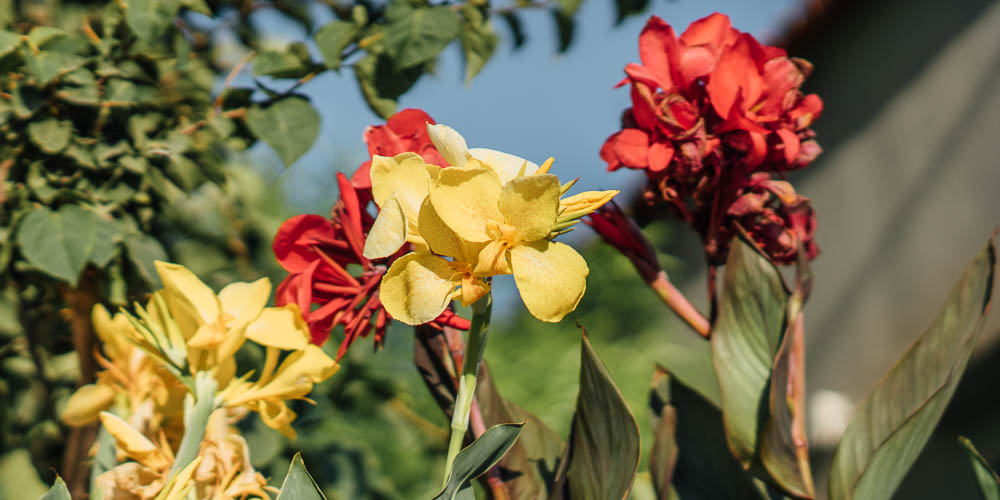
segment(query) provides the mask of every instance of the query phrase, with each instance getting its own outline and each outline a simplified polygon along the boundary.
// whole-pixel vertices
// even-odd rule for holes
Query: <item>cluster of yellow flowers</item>
[[[590,191],[560,199],[576,181],[561,184],[556,176],[548,173],[553,162],[551,158],[540,166],[522,158],[494,150],[468,147],[461,134],[444,125],[427,125],[431,140],[450,166],[445,168],[425,163],[418,154],[405,153],[392,157],[374,156],[371,167],[372,196],[381,209],[365,244],[364,255],[368,258],[388,257],[409,241],[415,250],[395,261],[381,281],[380,299],[391,316],[408,324],[422,324],[439,316],[454,298],[467,306],[489,293],[491,276],[513,274],[520,295],[530,313],[542,321],[557,322],[574,309],[584,294],[589,269],[584,259],[569,246],[551,239],[571,229],[577,221],[613,198],[619,191]]]
[[[93,310],[93,323],[106,356],[97,358],[103,369],[96,383],[81,387],[69,400],[62,417],[68,425],[83,426],[100,419],[104,429],[115,439],[119,456],[134,460],[120,464],[95,479],[104,498],[179,499],[193,491],[198,498],[268,497],[265,479],[251,467],[247,443],[233,425],[251,411],[256,411],[267,425],[294,439],[295,433],[290,425],[296,416],[284,401],[305,398],[315,384],[333,375],[339,366],[317,346],[309,344],[309,331],[295,305],[272,308],[265,307],[272,287],[266,278],[250,283],[233,283],[216,294],[183,266],[159,262],[155,265],[165,288],[154,293],[145,307],[135,305],[135,316],[123,311],[113,316],[100,304]],[[253,382],[253,371],[236,378],[235,353],[247,339],[266,347],[265,364]]]

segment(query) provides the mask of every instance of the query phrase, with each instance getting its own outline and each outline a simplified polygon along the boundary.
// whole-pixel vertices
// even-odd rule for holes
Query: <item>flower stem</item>
[[[708,321],[680,291],[672,285],[666,272],[661,270],[657,274],[655,279],[649,282],[649,285],[673,311],[703,337],[708,338],[710,334],[710,325]]]
[[[461,449],[468,425],[471,408],[477,382],[479,364],[485,347],[492,307],[492,299],[491,294],[487,294],[472,305],[473,316],[471,321],[459,385],[459,390],[453,410],[450,439],[444,474],[443,485],[446,485],[451,473],[455,458]]]
[[[185,432],[175,458],[170,474],[172,476],[182,470],[196,458],[202,442],[208,423],[209,417],[216,408],[215,397],[218,383],[210,372],[200,371],[195,374],[195,393],[193,399],[189,396],[185,402],[185,413],[184,418]]]

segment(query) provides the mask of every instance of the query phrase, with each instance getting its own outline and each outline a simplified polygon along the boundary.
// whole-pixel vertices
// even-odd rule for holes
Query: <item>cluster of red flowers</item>
[[[381,279],[394,259],[410,251],[408,246],[386,259],[369,260],[363,256],[364,242],[375,218],[367,211],[372,199],[368,160],[350,178],[338,173],[340,197],[334,206],[330,218],[311,214],[298,215],[287,220],[280,227],[273,241],[273,250],[279,263],[289,274],[277,288],[276,305],[297,304],[311,330],[312,344],[323,345],[337,325],[344,325],[344,337],[337,354],[338,361],[356,338],[367,335],[374,329],[374,339],[376,347],[382,344],[391,318],[382,306],[378,296]],[[367,127],[363,136],[371,155],[392,156],[406,152],[418,153],[429,163],[448,166],[432,144],[426,130],[426,124],[435,122],[424,111],[409,108],[389,118],[386,125]],[[469,322],[447,310],[432,324],[468,330]]]
[[[811,259],[819,252],[812,240],[815,221],[808,199],[795,194],[789,183],[773,179],[786,171],[807,166],[821,151],[809,127],[822,110],[822,102],[817,95],[803,95],[799,88],[812,69],[808,62],[788,57],[783,49],[762,45],[752,36],[732,28],[728,16],[717,13],[692,23],[679,38],[661,18],[651,17],[639,37],[640,64],[628,64],[625,69],[627,76],[619,85],[631,84],[631,106],[622,117],[622,130],[610,136],[600,150],[609,170],[625,167],[644,170],[650,181],[645,195],[650,202],[666,202],[701,235],[711,264],[723,263],[729,244],[738,223],[776,262],[793,262],[800,245]]]

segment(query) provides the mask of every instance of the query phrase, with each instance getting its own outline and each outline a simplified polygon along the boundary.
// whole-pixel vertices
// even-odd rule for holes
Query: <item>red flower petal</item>
[[[800,141],[797,134],[787,129],[778,129],[777,133],[784,145],[784,153],[786,162],[790,165],[794,164],[799,154]]]
[[[618,134],[613,146],[613,151],[621,163],[625,166],[633,168],[643,168],[647,166],[647,151],[649,148],[649,136],[644,132],[637,129],[624,129]]]
[[[707,45],[714,50],[722,47],[728,35],[733,31],[729,17],[723,14],[717,12],[703,18],[692,22],[680,37],[681,42],[688,46]]]
[[[319,215],[311,214],[303,214],[288,219],[279,228],[273,241],[272,248],[279,263],[285,270],[293,273],[302,271],[317,258],[310,246],[333,242],[337,239],[331,224],[329,220]]]
[[[647,158],[650,171],[657,172],[665,170],[670,163],[674,153],[674,149],[665,143],[658,142],[651,145],[648,149],[647,154]]]
[[[672,27],[656,16],[652,16],[643,29],[639,38],[639,52],[642,63],[654,77],[658,86],[666,91],[673,88],[674,83],[671,77],[671,59],[677,54],[678,42]]]

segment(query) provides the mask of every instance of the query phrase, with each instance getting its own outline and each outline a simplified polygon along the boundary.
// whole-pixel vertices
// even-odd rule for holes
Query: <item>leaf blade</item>
[[[500,424],[489,428],[477,439],[471,444],[460,451],[455,459],[451,475],[444,489],[434,497],[434,500],[455,500],[471,494],[471,490],[468,486],[471,480],[486,472],[494,465],[501,460],[517,439],[524,423],[516,423]]]
[[[284,479],[278,495],[277,500],[323,500],[327,499],[305,467],[300,453],[296,453],[289,467],[289,470]]]

